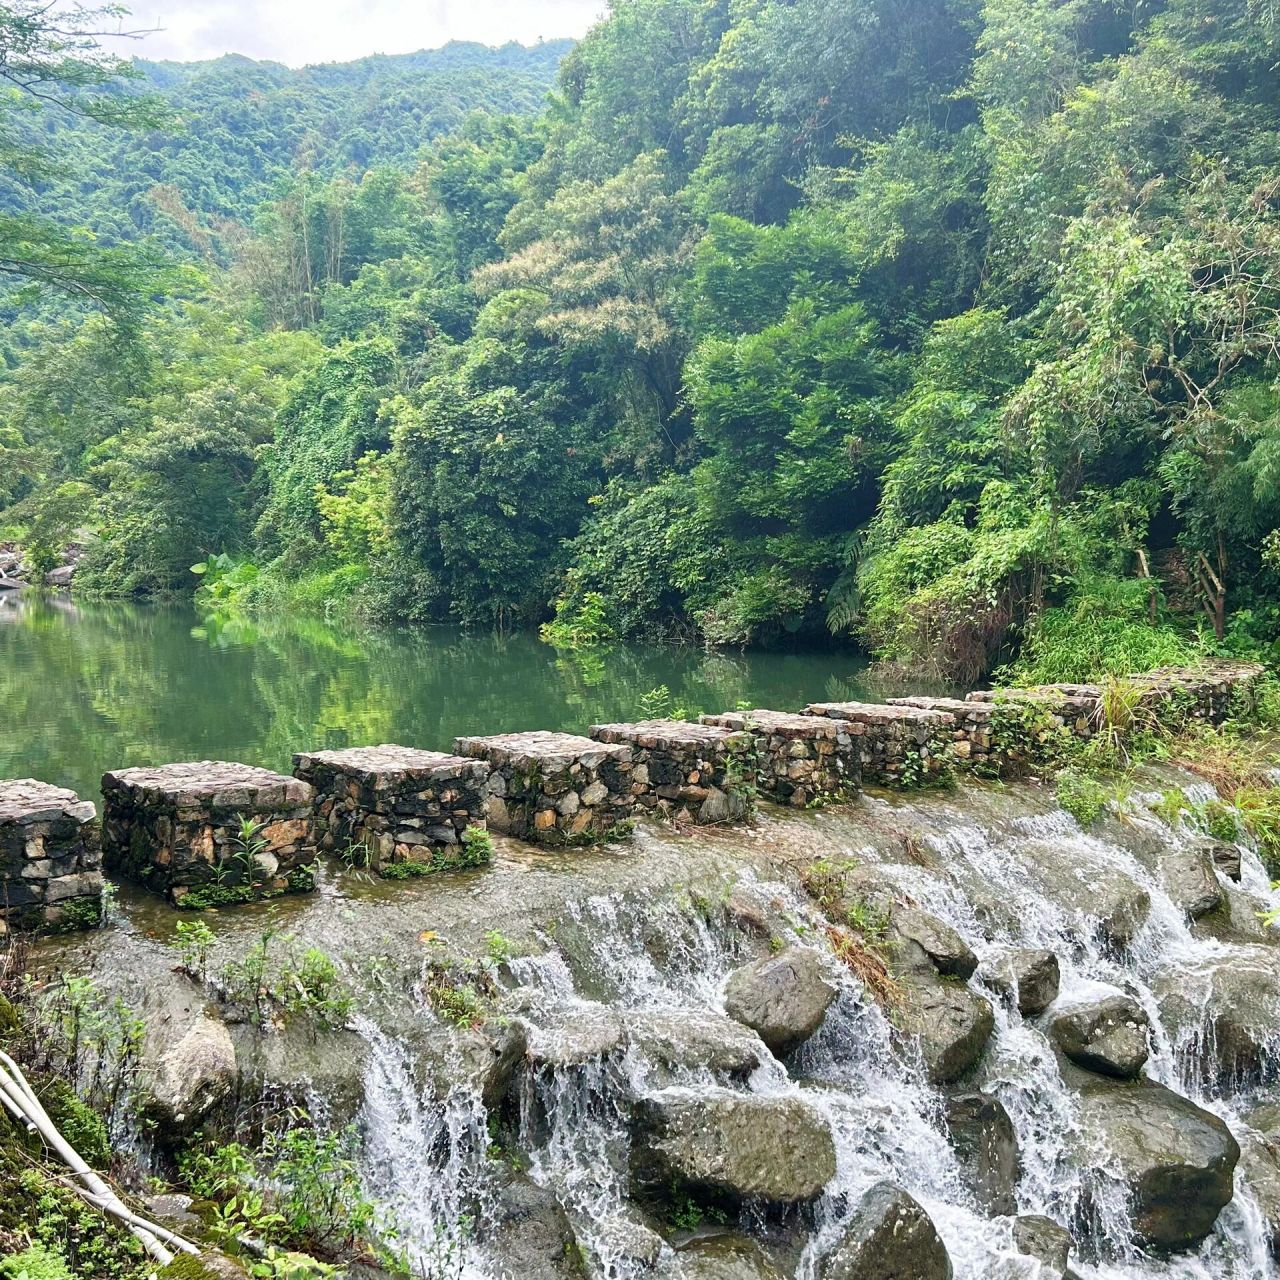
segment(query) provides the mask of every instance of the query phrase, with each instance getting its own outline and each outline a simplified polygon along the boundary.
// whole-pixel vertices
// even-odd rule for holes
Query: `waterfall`
[[[920,908],[946,922],[973,949],[981,966],[969,985],[992,1003],[996,1020],[978,1084],[1003,1102],[1020,1142],[1018,1213],[1044,1215],[1073,1229],[1082,1248],[1072,1265],[1082,1280],[1253,1280],[1273,1273],[1262,1216],[1238,1174],[1235,1198],[1198,1251],[1170,1258],[1151,1258],[1136,1244],[1126,1196],[1105,1159],[1080,1160],[1080,1106],[1038,1019],[1023,1019],[991,982],[991,962],[1009,947],[1044,948],[1060,958],[1061,991],[1048,1016],[1100,995],[1124,992],[1140,1004],[1152,1024],[1147,1075],[1217,1114],[1239,1133],[1253,1094],[1218,1085],[1206,1064],[1216,1051],[1212,1019],[1173,1029],[1162,1016],[1160,988],[1172,980],[1193,995],[1216,965],[1244,962],[1241,947],[1194,931],[1157,878],[1131,850],[1085,831],[1065,812],[1022,813],[981,821],[945,803],[893,812],[918,824],[936,860],[895,862],[860,840],[845,840],[838,822],[827,826],[832,856],[856,855]],[[566,903],[558,928],[542,937],[543,950],[509,965],[531,1050],[514,1086],[516,1135],[531,1179],[554,1192],[572,1222],[592,1277],[629,1280],[676,1256],[628,1199],[629,1115],[635,1100],[660,1087],[725,1088],[708,1067],[660,1060],[642,1032],[722,1017],[725,982],[754,953],[719,902],[606,893]],[[897,1028],[834,956],[828,955],[827,974],[839,992],[819,1032],[784,1066],[759,1044],[759,1064],[728,1087],[759,1094],[795,1096],[819,1112],[832,1129],[837,1173],[812,1212],[793,1272],[797,1280],[816,1280],[866,1189],[883,1178],[899,1184],[924,1206],[949,1250],[958,1280],[1034,1280],[1049,1273],[1014,1247],[1011,1218],[986,1216],[974,1200],[946,1131],[943,1092],[931,1084]],[[363,1119],[371,1184],[415,1259],[445,1251],[469,1277],[503,1276],[502,1262],[474,1242],[465,1225],[487,1204],[489,1121],[478,1092],[459,1087],[438,1101],[417,1082],[408,1048],[367,1021],[358,1026],[372,1049]],[[744,872],[732,889],[768,914],[782,940],[829,949],[815,909],[797,889]],[[1150,905],[1122,948],[1107,933],[1116,926],[1092,913],[1093,888],[1119,876]],[[1166,827],[1138,804],[1123,814],[1150,839],[1175,844],[1191,833]],[[1240,887],[1260,897],[1271,892],[1259,859],[1246,848]],[[1071,878],[1050,892],[1045,868]],[[746,1211],[737,1228],[754,1233],[761,1225]]]

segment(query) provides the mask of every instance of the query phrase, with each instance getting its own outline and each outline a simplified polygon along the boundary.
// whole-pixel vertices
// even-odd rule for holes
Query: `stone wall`
[[[632,751],[628,746],[604,744],[579,735],[534,731],[481,737],[461,737],[455,741],[455,751],[462,756],[484,761],[491,770],[487,785],[487,822],[497,832],[548,845],[588,844],[601,840],[631,818],[634,808]]]
[[[718,726],[661,719],[634,723],[593,725],[589,730],[590,739],[610,745],[624,745],[631,750],[630,789],[636,805],[643,810],[655,810],[681,824],[708,824],[739,820],[749,815],[755,784],[756,737],[751,733]]]
[[[756,735],[757,784],[761,794],[777,802],[798,808],[851,795],[859,787],[859,750],[846,722],[761,709],[701,717],[702,724]]]
[[[955,719],[949,712],[910,706],[844,702],[810,704],[804,708],[804,715],[824,717],[843,723],[856,741],[862,782],[884,785],[917,785],[935,778],[945,772],[952,760],[950,748]]]
[[[369,866],[383,874],[395,866],[441,871],[473,861],[463,842],[467,829],[485,829],[490,769],[486,761],[386,744],[376,747],[296,754],[294,775],[313,787],[317,842],[323,850],[341,853],[347,861]]]
[[[194,894],[188,905],[225,905],[315,887],[310,867],[316,855],[311,787],[305,781],[238,763],[206,761],[130,769],[104,774],[103,854],[106,866],[162,894],[178,905]]]
[[[13,929],[40,931],[57,931],[96,926],[101,920],[103,881],[101,869],[100,836],[94,804],[81,801],[74,792],[31,779],[0,781],[0,938]]]

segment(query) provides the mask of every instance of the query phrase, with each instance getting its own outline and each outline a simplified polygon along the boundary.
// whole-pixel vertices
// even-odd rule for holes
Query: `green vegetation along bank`
[[[154,237],[95,247],[56,222],[80,207],[40,202],[1,214],[0,266],[31,285],[13,294],[0,417],[0,522],[43,561],[80,540],[79,590],[121,595],[191,591],[193,564],[211,607],[340,610],[387,621],[539,625],[561,646],[643,634],[734,646],[830,635],[865,646],[892,667],[958,681],[1084,679],[1186,661],[1203,652],[1268,655],[1279,632],[1280,112],[1273,86],[1280,30],[1274,5],[1255,0],[1166,0],[1134,7],[1101,0],[867,0],[836,6],[815,0],[623,0],[567,55],[540,115],[518,94],[492,91],[445,137],[424,124],[416,164],[400,126],[366,127],[360,145],[320,124],[272,191],[244,174],[245,121],[195,88],[251,69],[145,70],[191,121],[218,120],[204,147],[221,189],[205,192],[190,174],[195,127],[137,229]],[[132,127],[163,138],[165,102],[116,87],[121,70],[87,47],[62,107],[2,117],[10,174],[77,164],[85,129]],[[399,111],[370,66],[281,74],[271,102],[300,99],[329,121],[335,81]],[[26,35],[46,81],[70,74]],[[80,165],[95,201],[117,196]],[[0,44],[19,38],[6,10]],[[24,234],[48,252],[24,257]]]

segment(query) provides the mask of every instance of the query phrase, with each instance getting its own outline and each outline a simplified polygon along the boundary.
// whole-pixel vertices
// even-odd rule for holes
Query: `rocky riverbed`
[[[1176,785],[1194,802],[1208,797],[1202,782],[1152,774],[1086,834],[1035,785],[966,787],[911,799],[873,795],[819,815],[768,809],[749,828],[684,835],[643,823],[631,846],[555,854],[500,840],[491,867],[393,885],[333,866],[315,897],[219,914],[201,977],[175,968],[173,911],[125,891],[117,928],[40,945],[36,972],[84,971],[134,1005],[147,1027],[141,1081],[158,1165],[199,1126],[249,1124],[263,1096],[295,1098],[323,1125],[358,1125],[363,1176],[401,1243],[427,1274],[711,1278],[718,1280],[926,1280],[1250,1279],[1273,1274],[1280,1237],[1280,1122],[1273,1091],[1280,1060],[1280,950],[1257,914],[1275,901],[1255,852],[1210,841],[1183,817],[1164,822],[1149,805]],[[274,1030],[215,976],[250,953],[271,929],[332,955],[356,1001],[333,1028],[301,1020]]]

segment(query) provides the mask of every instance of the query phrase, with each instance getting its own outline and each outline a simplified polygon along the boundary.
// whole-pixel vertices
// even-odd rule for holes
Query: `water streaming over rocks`
[[[714,899],[676,890],[664,894],[598,893],[568,902],[535,951],[504,966],[504,1014],[526,1039],[501,1101],[488,1111],[466,1071],[442,1097],[417,1078],[409,1049],[366,1019],[358,1028],[370,1045],[363,1121],[370,1178],[415,1257],[437,1275],[446,1264],[467,1277],[564,1272],[625,1279],[650,1273],[810,1279],[907,1274],[866,1268],[848,1233],[865,1225],[871,1190],[886,1181],[906,1192],[931,1219],[958,1280],[1033,1280],[1074,1275],[1084,1280],[1250,1280],[1275,1274],[1268,1223],[1218,1116],[1247,1150],[1261,1140],[1246,1117],[1267,1099],[1280,1052],[1277,949],[1247,922],[1271,891],[1257,855],[1243,849],[1238,885],[1215,870],[1213,890],[1247,903],[1242,931],[1225,905],[1197,924],[1170,896],[1170,880],[1198,833],[1153,817],[1141,795],[1116,808],[1095,835],[1034,800],[1011,803],[977,793],[904,805],[871,799],[782,834],[787,856],[739,873]],[[911,1031],[912,975],[904,976],[907,1010],[881,1007],[833,950],[824,919],[790,872],[798,850],[845,868],[868,900],[910,905],[955,933],[978,965],[968,982],[931,972],[927,982],[989,1004],[994,1027],[975,1069],[939,1088]],[[837,990],[819,1030],[783,1062],[724,1011],[726,983],[744,964],[792,945],[818,949],[824,981]],[[1080,1070],[1058,1050],[1051,1029],[1058,1016],[1125,995],[1149,1023],[1149,1056],[1137,1082]],[[1172,1142],[1203,1130],[1206,1167],[1168,1202],[1143,1202],[1115,1117],[1133,1107],[1141,1127],[1173,1124]],[[961,1104],[961,1114],[1007,1113],[1017,1148],[976,1176],[973,1149],[947,1128],[956,1097],[978,1091],[999,1103]],[[1043,1014],[1022,1016],[1008,985],[1006,956],[1026,947],[1054,953],[1061,973],[1057,997]],[[514,1181],[526,1189],[520,1239],[562,1240],[561,1257],[521,1255],[499,1229]],[[1053,1219],[1075,1240],[1070,1268],[1023,1251],[1030,1235],[1054,1230],[1027,1215]],[[797,1153],[784,1135],[811,1123],[830,1134],[833,1164],[819,1191],[807,1185],[826,1138]],[[984,1207],[983,1179],[1010,1175],[1003,1215]],[[1196,1234],[1197,1212],[1208,1235],[1174,1242],[1167,1232]],[[714,1150],[727,1132],[747,1151]],[[890,961],[898,973],[912,943]]]
[[[815,813],[766,813],[750,828],[685,836],[647,825],[628,849],[545,855],[502,846],[492,869],[392,887],[344,873],[327,878],[323,893],[279,908],[283,927],[341,959],[360,1010],[346,1031],[274,1033],[232,1024],[240,1091],[302,1092],[315,1116],[358,1121],[366,1182],[415,1271],[432,1280],[644,1280],[947,1280],[1258,1280],[1275,1275],[1280,1232],[1280,949],[1257,912],[1280,904],[1254,851],[1207,845],[1191,814],[1159,805],[1161,789],[1176,781],[1192,805],[1213,799],[1212,791],[1177,774],[1113,807],[1088,833],[1033,786],[969,787],[947,794],[874,798]],[[150,901],[124,896],[122,926],[61,944],[110,989],[144,991],[146,1021],[176,1040],[217,1005],[202,1006],[161,940],[173,922]],[[443,946],[484,961],[485,1018],[451,1021],[430,997],[426,956]],[[222,917],[214,969],[254,944],[263,925],[252,909]],[[491,929],[515,941],[490,949]]]

